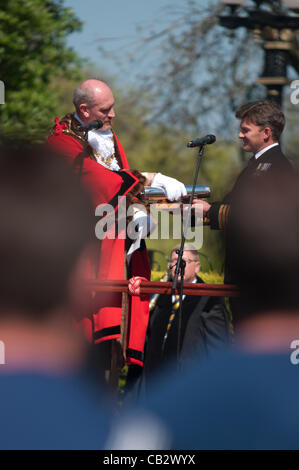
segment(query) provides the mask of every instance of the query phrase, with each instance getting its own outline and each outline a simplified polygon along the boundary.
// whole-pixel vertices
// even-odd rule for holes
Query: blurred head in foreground
[[[230,230],[230,247],[232,267],[239,285],[241,293],[242,309],[246,319],[254,314],[259,315],[283,311],[287,311],[291,314],[299,312],[298,280],[299,276],[299,179],[296,173],[292,174],[280,172],[263,179],[262,185],[258,178],[250,184],[241,189],[232,208]]]
[[[75,306],[83,300],[80,291],[81,265],[80,258],[92,239],[93,224],[92,211],[88,197],[79,186],[78,180],[65,165],[62,158],[51,154],[43,147],[20,148],[0,147],[0,210],[1,214],[0,247],[0,339],[4,342],[6,351],[6,368],[25,365],[34,368],[61,368],[78,360],[81,349],[74,344],[70,332],[71,317]]]
[[[88,295],[82,290],[82,281],[85,258],[93,248],[94,219],[88,196],[81,189],[78,179],[64,163],[62,156],[55,156],[44,148],[5,147],[0,149],[0,208],[1,212],[0,251],[0,343],[3,347],[4,359],[0,355],[0,411],[2,426],[0,432],[0,449],[103,449],[110,427],[109,408],[104,391],[95,380],[94,362],[90,363],[90,351],[82,337],[74,331],[74,314],[86,313]]]

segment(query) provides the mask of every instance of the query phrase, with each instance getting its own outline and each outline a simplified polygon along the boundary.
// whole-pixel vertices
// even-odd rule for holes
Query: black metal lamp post
[[[292,65],[299,74],[299,47],[296,40],[296,36],[299,32],[299,16],[295,15],[299,12],[299,0],[252,0],[252,7],[246,7],[246,0],[220,0],[230,8],[230,14],[219,17],[220,24],[226,28],[233,29],[244,27],[249,30],[253,30],[257,34],[263,39],[263,46],[265,53],[264,69],[262,76],[256,79],[256,83],[261,83],[267,87],[267,98],[274,100],[281,105],[282,101],[283,86],[289,83],[287,76],[287,66]],[[238,15],[238,10],[242,10],[243,16]]]

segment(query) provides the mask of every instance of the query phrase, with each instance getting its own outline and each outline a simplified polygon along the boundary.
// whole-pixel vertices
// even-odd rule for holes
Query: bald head
[[[80,119],[86,124],[99,119],[103,121],[103,130],[111,129],[111,120],[115,117],[114,108],[114,99],[112,91],[106,83],[102,81],[94,79],[88,79],[79,85],[74,92],[73,102],[77,113]]]

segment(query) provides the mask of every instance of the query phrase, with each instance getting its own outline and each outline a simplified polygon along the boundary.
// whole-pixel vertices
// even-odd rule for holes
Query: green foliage
[[[290,103],[290,98],[289,93],[285,98],[285,107],[286,123],[286,127],[285,131],[282,135],[282,145],[287,157],[291,160],[293,165],[298,169],[299,165],[299,156],[298,152],[299,144],[298,123],[299,115],[299,104],[295,105]]]
[[[224,278],[223,280],[223,275],[222,275],[217,272],[213,271],[210,271],[206,272],[200,272],[200,276],[206,284],[223,284]],[[165,273],[166,272],[160,271],[152,271],[151,276],[151,281],[158,281],[162,278]]]
[[[224,280],[222,275],[217,272],[213,271],[208,271],[210,272],[200,272],[200,276],[206,284],[223,284]]]
[[[80,78],[77,69],[81,62],[76,53],[66,47],[65,39],[68,34],[80,30],[82,24],[71,9],[62,7],[62,1],[46,0],[9,0],[9,2],[1,2],[0,15],[0,79],[5,83],[5,104],[0,106],[0,129],[3,134],[17,134],[28,138],[44,136],[57,106],[59,92],[52,85],[53,77]]]
[[[119,375],[118,386],[118,403],[121,407],[123,404],[123,400],[125,392],[125,389],[128,371],[128,365],[125,365],[121,370]]]

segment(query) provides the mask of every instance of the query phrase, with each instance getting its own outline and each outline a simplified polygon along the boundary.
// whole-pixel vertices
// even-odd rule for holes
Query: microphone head
[[[207,144],[213,144],[216,140],[216,136],[211,134],[206,136],[207,138]]]
[[[210,135],[207,135],[201,138],[196,139],[187,143],[187,147],[191,148],[198,147],[205,145],[214,143],[216,140],[216,139],[215,135]]]
[[[82,125],[81,125],[79,129],[82,131],[87,132],[91,130],[94,130],[99,129],[103,127],[103,122],[100,120],[95,120],[88,124]]]
[[[95,121],[94,122],[94,127],[92,128],[96,129],[99,129],[103,127],[103,122],[101,120],[97,120]]]

